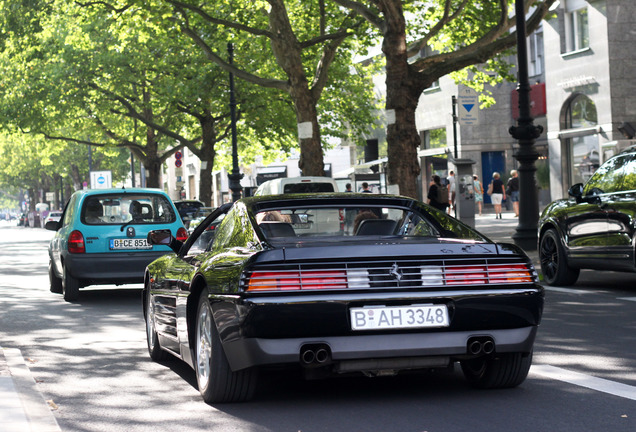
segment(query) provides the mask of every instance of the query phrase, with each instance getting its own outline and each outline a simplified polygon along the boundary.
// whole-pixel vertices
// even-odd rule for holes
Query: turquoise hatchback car
[[[51,221],[44,228],[57,231],[49,245],[49,267],[50,291],[56,293],[62,293],[66,301],[77,300],[80,288],[91,285],[142,283],[146,266],[157,258],[171,251],[169,247],[149,244],[146,238],[150,230],[169,229],[178,240],[185,241],[187,232],[173,203],[166,193],[160,190],[139,188],[123,189],[101,189],[76,191],[71,197],[59,222]]]

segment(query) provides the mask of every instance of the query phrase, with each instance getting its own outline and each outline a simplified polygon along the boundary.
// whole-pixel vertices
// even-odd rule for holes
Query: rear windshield
[[[283,194],[294,193],[313,193],[334,192],[334,185],[330,183],[310,182],[304,183],[293,183],[285,184],[283,188]]]
[[[165,196],[157,194],[127,194],[116,194],[100,195],[87,197],[83,203],[81,214],[82,223],[91,225],[120,224],[130,222],[145,224],[159,224],[172,223],[176,221],[176,215],[170,202]]]

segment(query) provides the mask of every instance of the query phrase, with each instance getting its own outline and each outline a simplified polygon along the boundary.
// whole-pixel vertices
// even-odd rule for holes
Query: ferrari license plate
[[[147,239],[143,238],[128,238],[124,239],[110,239],[110,250],[125,250],[132,249],[130,250],[143,249],[152,249],[152,245],[148,244]]]
[[[448,311],[446,305],[412,305],[410,306],[380,306],[353,308],[350,309],[350,314],[352,330],[371,330],[436,327],[445,327],[449,326],[449,320]]]

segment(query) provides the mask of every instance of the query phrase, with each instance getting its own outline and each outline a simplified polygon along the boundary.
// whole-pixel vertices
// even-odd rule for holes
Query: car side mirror
[[[179,253],[180,250],[183,243],[174,238],[170,230],[168,229],[163,229],[161,230],[154,230],[149,232],[147,238],[148,243],[152,245],[161,245],[170,247],[175,253]]]
[[[161,230],[154,230],[149,232],[147,238],[148,243],[155,245],[162,245],[169,246],[173,239],[172,232],[168,229],[163,229]]]
[[[583,193],[583,184],[581,183],[577,183],[569,188],[568,193],[571,196],[575,198],[577,203],[579,203],[582,201]]]
[[[46,221],[45,228],[47,230],[56,231],[58,230],[60,226],[60,222],[56,221],[48,221],[47,223]]]

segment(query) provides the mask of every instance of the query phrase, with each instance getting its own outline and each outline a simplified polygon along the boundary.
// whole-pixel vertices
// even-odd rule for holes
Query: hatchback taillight
[[[68,239],[68,243],[67,248],[70,253],[84,253],[86,252],[84,239],[82,234],[80,231],[76,230],[71,232]]]
[[[182,227],[178,229],[176,235],[176,239],[182,242],[184,242],[187,240],[188,236],[188,234],[185,228]]]

